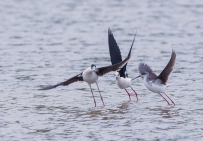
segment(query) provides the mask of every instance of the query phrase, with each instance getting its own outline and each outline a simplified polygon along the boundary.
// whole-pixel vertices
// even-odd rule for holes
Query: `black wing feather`
[[[122,61],[122,56],[118,45],[117,44],[112,32],[111,31],[109,27],[108,32],[108,36],[109,50],[111,59],[112,65],[116,64]],[[120,77],[124,77],[125,78],[126,76],[125,71],[126,73],[127,62],[119,71]],[[132,47],[133,46],[136,34],[135,33],[134,39],[131,46],[130,50],[128,54],[128,57],[131,53]]]
[[[109,27],[108,32],[108,36],[109,50],[110,55],[111,59],[111,63],[114,64],[120,63],[122,60],[122,58],[120,50],[118,45],[117,44],[112,32],[111,31]]]
[[[109,27],[108,31],[108,35],[109,51],[111,59],[112,66],[113,65],[114,65],[121,62],[122,60],[122,56],[118,45],[117,44],[117,43],[114,37],[112,32],[111,31]],[[121,68],[119,71],[120,77],[125,77],[126,66],[125,64],[125,67]]]
[[[121,62],[114,65],[104,67],[98,68],[96,72],[98,76],[102,76],[112,71],[117,71],[121,69],[129,60],[130,59],[130,55]]]
[[[167,65],[157,78],[157,79],[161,79],[162,80],[162,84],[166,84],[167,81],[169,76],[172,71],[175,64],[176,57],[176,53],[172,50],[172,52],[170,60]]]
[[[55,85],[50,86],[40,89],[37,90],[47,90],[55,88],[59,86],[65,86],[75,82],[82,81],[83,81],[82,74],[81,72],[80,74],[73,77],[63,82],[59,83]]]
[[[131,47],[128,55],[124,60],[119,63],[109,66],[98,68],[96,72],[98,76],[102,76],[112,71],[117,71],[124,67],[124,66],[129,60],[131,56],[131,52],[133,44]]]
[[[129,51],[128,56],[131,55],[132,48],[134,44],[135,39],[137,32],[136,30],[136,33],[135,33],[133,41],[131,47]],[[124,70],[124,73],[126,72],[127,62],[122,69]],[[127,77],[129,76],[125,76]],[[127,75],[127,72],[126,74]],[[124,75],[125,75],[125,74],[124,74]]]

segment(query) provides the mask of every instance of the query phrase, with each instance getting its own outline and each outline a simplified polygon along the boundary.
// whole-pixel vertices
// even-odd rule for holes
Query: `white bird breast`
[[[152,81],[148,82],[144,81],[145,86],[151,91],[155,93],[164,93],[166,88],[166,85],[165,85],[158,83],[153,83]]]
[[[131,79],[129,78],[118,77],[116,78],[117,84],[117,85],[120,89],[124,89],[130,87],[131,85]]]
[[[83,80],[89,84],[93,84],[93,83],[97,82],[98,78],[98,76],[94,70],[93,71],[90,67],[86,69],[82,74]]]

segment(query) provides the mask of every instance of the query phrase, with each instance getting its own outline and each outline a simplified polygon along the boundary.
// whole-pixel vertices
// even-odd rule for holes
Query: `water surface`
[[[112,1],[105,0],[101,1],[66,0],[43,0],[39,1],[23,0],[0,1],[0,65],[1,81],[0,90],[1,94],[0,103],[0,137],[2,141],[21,140],[81,140],[85,141],[106,140],[185,140],[202,140],[203,122],[202,90],[203,78],[203,25],[203,2],[186,0],[182,1],[142,1],[132,0],[127,2],[122,0]],[[141,79],[133,80],[133,87],[139,95],[139,102],[136,102],[134,94],[130,89],[132,101],[130,102],[125,91],[118,88],[115,81],[114,72],[110,73],[99,79],[99,84],[106,106],[103,108],[96,85],[92,85],[97,103],[97,107],[95,108],[88,85],[84,83],[75,83],[67,87],[61,87],[48,91],[36,91],[44,86],[59,83],[79,73],[94,63],[99,67],[110,65],[107,35],[108,27],[111,27],[122,53],[123,58],[127,55],[135,32],[138,28],[138,33],[127,69],[130,77],[134,77],[138,75],[137,67],[140,62],[148,63],[157,74],[163,70],[170,58],[172,48],[177,52],[177,59],[174,70],[170,77],[169,82],[175,85],[168,88],[166,93],[176,102],[176,107],[170,106],[158,95],[147,90]]]

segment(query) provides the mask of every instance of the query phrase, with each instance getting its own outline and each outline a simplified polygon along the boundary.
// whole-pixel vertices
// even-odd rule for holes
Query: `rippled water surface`
[[[165,1],[160,0],[150,1],[144,1],[132,0],[128,1],[86,0],[42,0],[38,1],[26,0],[1,0],[0,5],[0,68],[1,78],[0,93],[0,141],[25,140],[60,140],[101,141],[106,140],[127,141],[134,140],[203,140],[203,96],[202,92],[203,76],[203,2],[199,0]],[[108,47],[107,33],[108,27],[111,27],[124,58],[127,54],[135,32],[138,28],[138,33],[127,69],[131,78],[138,75],[137,67],[140,62],[148,63],[157,74],[163,70],[170,58],[172,47],[176,52],[177,58],[174,70],[170,76],[169,83],[175,84],[167,89],[167,94],[176,102],[176,107],[170,106],[158,95],[147,90],[142,79],[135,80],[132,85],[139,95],[139,102],[136,102],[132,89],[128,89],[131,94],[132,101],[129,100],[125,91],[117,87],[115,80],[114,73],[110,73],[99,79],[99,85],[106,107],[102,105],[96,85],[92,85],[98,107],[95,108],[89,87],[86,83],[75,83],[66,87],[60,87],[47,91],[38,91],[37,89],[63,81],[81,72],[94,63],[99,67],[110,65],[110,59]]]

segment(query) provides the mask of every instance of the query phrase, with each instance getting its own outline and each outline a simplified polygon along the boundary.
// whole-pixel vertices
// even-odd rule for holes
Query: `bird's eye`
[[[141,75],[145,75],[147,73],[143,72],[142,71]]]

